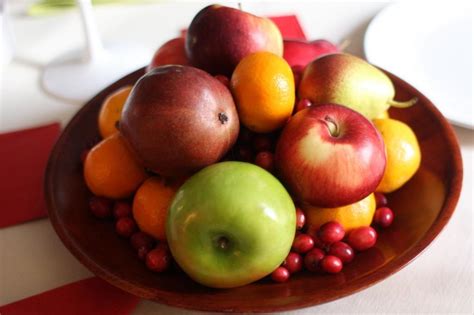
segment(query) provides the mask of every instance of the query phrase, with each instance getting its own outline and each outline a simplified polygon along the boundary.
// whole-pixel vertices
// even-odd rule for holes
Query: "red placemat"
[[[13,132],[0,134],[0,203],[1,207],[0,228],[47,216],[43,194],[43,177],[47,161],[51,150],[60,133],[60,125],[56,123],[45,126]]]
[[[10,304],[0,307],[0,314],[5,315],[53,315],[57,314],[80,315],[100,314],[101,315],[123,315],[130,314],[135,308],[139,300],[139,298],[119,289],[96,277],[94,277],[66,285]]]
[[[280,30],[284,39],[295,39],[306,40],[306,36],[302,28],[296,15],[284,15],[286,16],[281,16],[269,17],[277,26]]]

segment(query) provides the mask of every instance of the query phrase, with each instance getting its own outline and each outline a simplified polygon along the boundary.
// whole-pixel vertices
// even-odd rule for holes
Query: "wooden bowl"
[[[114,285],[139,297],[178,307],[208,311],[253,312],[281,311],[315,305],[337,299],[364,289],[384,279],[399,270],[423,251],[443,229],[453,213],[460,193],[462,181],[462,167],[460,149],[453,129],[432,103],[418,91],[400,79],[390,74],[397,91],[397,98],[402,100],[417,96],[419,100],[418,104],[408,109],[390,109],[390,115],[409,124],[415,132],[421,145],[422,160],[420,169],[406,185],[387,197],[396,217],[393,225],[380,233],[376,247],[361,253],[337,275],[321,275],[304,272],[297,274],[287,283],[277,284],[265,279],[240,288],[220,290],[208,288],[195,283],[183,273],[176,272],[157,274],[148,271],[144,263],[138,259],[136,254],[127,241],[118,237],[111,222],[95,219],[88,209],[88,199],[90,195],[83,180],[80,153],[98,138],[97,117],[102,101],[113,91],[123,86],[133,84],[145,71],[141,69],[123,78],[102,91],[85,105],[68,124],[55,146],[48,163],[45,180],[45,193],[51,221],[56,231],[68,249],[92,272]]]

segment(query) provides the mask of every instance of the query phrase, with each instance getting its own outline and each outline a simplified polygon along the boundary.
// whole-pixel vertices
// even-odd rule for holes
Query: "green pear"
[[[394,100],[395,92],[395,88],[389,77],[382,71],[365,61],[359,58],[349,54],[330,54],[314,60],[305,68],[298,91],[300,99],[307,98],[314,104],[336,103],[350,108],[359,112],[369,119],[373,119],[378,117],[391,106],[404,108],[411,106],[418,100],[414,98],[405,102],[399,102]]]

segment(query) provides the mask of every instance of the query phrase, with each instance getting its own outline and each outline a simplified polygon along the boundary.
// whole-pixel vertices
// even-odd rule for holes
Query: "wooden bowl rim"
[[[313,306],[332,301],[355,293],[367,288],[392,275],[404,267],[424,251],[440,233],[449,221],[453,214],[461,192],[463,173],[462,157],[457,137],[453,128],[430,100],[409,84],[389,72],[384,70],[396,84],[413,95],[417,95],[440,123],[442,127],[441,133],[445,134],[448,140],[449,148],[453,154],[452,176],[448,185],[449,189],[446,193],[446,199],[437,217],[423,237],[413,246],[401,255],[393,259],[379,269],[344,285],[344,288],[335,288],[333,295],[322,300],[314,300],[310,298],[302,302],[298,301],[276,306],[267,306],[257,309],[248,309],[243,306],[238,309],[224,311],[239,312],[269,312],[284,311]],[[123,280],[119,276],[100,266],[81,250],[75,240],[61,224],[53,194],[54,189],[53,170],[60,159],[60,151],[72,129],[76,128],[77,123],[85,112],[111,91],[128,83],[130,77],[134,77],[144,72],[145,67],[127,75],[104,89],[87,102],[73,117],[62,132],[50,155],[45,174],[44,183],[44,193],[49,216],[54,229],[67,249],[85,266],[96,275],[117,287],[139,297],[156,301],[171,306],[194,310],[219,312],[223,311],[217,304],[203,305],[190,305],[175,299],[176,294],[167,291],[156,289],[153,294],[139,283],[133,283]]]

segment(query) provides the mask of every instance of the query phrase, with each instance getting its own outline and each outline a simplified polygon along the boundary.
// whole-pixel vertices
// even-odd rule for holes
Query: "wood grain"
[[[288,283],[276,284],[267,279],[240,288],[221,290],[207,288],[196,283],[182,273],[155,274],[148,271],[125,240],[118,238],[111,222],[98,220],[89,213],[87,202],[89,194],[82,178],[82,169],[79,157],[82,150],[98,138],[97,115],[102,101],[113,91],[120,87],[134,83],[144,72],[140,69],[118,81],[104,90],[87,103],[70,122],[63,132],[50,157],[45,177],[45,195],[52,225],[67,248],[91,271],[119,288],[141,297],[177,307],[207,311],[242,312],[259,312],[280,311],[310,306],[331,301],[357,292],[384,279],[399,270],[423,251],[443,229],[452,215],[459,197],[462,183],[462,166],[460,149],[453,129],[432,103],[418,91],[397,77],[389,74],[396,87],[398,100],[404,100],[416,95],[419,99],[418,104],[408,109],[390,109],[390,115],[407,123],[413,128],[421,144],[422,160],[420,169],[406,185],[388,197],[397,219],[390,228],[381,232],[376,247],[360,254],[337,275],[320,275],[303,272],[294,276]]]

